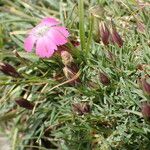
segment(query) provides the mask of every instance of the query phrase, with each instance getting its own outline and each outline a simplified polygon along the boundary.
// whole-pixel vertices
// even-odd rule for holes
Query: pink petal
[[[42,58],[45,57],[45,45],[44,38],[40,38],[40,40],[39,38],[36,44],[36,54]]]
[[[44,24],[51,25],[49,26],[54,26],[60,24],[60,22],[54,18],[51,18],[50,17],[42,19],[41,23]]]
[[[24,43],[24,47],[27,52],[31,52],[33,48],[34,44],[36,40],[35,36],[31,35],[30,35],[25,39]]]
[[[46,57],[51,57],[53,54],[55,49],[56,51],[57,49],[57,47],[53,41],[50,41],[52,40],[48,37],[45,37],[45,45],[47,52]]]
[[[53,45],[47,37],[42,37],[44,38],[40,38],[37,42],[36,47],[36,54],[41,57],[44,58],[45,57],[49,58],[48,57],[52,56],[52,55],[54,52],[54,48],[58,49],[57,48],[57,47]]]
[[[69,36],[69,32],[68,31],[65,27],[59,26],[54,26],[53,29],[54,29],[61,33],[64,37],[68,37]]]
[[[48,32],[48,34],[49,36],[56,45],[62,45],[68,42],[67,37],[68,37],[67,32],[67,29],[66,32],[60,31],[61,30],[56,30],[56,29],[52,27]],[[67,36],[65,36],[66,34]]]
[[[41,23],[39,24],[32,29],[29,33],[29,34],[34,35],[36,35],[36,32],[40,29],[38,28],[42,28],[44,25]]]
[[[51,49],[57,50],[57,46],[54,40],[52,35],[49,34],[49,31],[46,36],[45,34],[45,41],[46,41],[48,46],[52,48]]]

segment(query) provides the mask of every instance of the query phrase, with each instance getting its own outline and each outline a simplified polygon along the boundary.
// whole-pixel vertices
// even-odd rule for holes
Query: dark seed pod
[[[107,77],[106,73],[100,72],[99,77],[100,81],[103,85],[108,86],[110,84],[110,80],[108,76]]]
[[[141,109],[142,114],[145,119],[149,120],[150,118],[150,103],[145,102],[145,103],[142,104]]]
[[[21,77],[21,76],[16,70],[14,67],[7,63],[0,63],[0,71],[7,75],[17,78]]]
[[[104,22],[100,22],[99,27],[101,39],[104,45],[108,45],[109,43],[109,38],[110,34],[109,30]]]
[[[143,91],[146,95],[150,95],[150,82],[147,81],[149,80],[145,77],[146,78],[142,78],[140,81],[140,85]]]
[[[23,98],[16,100],[16,103],[21,107],[31,110],[34,108],[34,104],[33,104],[29,101]]]
[[[112,29],[111,38],[112,42],[115,43],[120,47],[124,46],[123,45],[123,41],[121,37],[118,32],[117,32],[115,28]]]
[[[83,115],[89,113],[90,113],[91,109],[90,105],[86,102],[82,102],[80,103],[76,103],[72,104],[72,108],[73,112],[79,115]]]

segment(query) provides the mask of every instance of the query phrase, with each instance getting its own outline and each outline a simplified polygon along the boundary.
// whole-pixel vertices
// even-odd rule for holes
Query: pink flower
[[[24,43],[24,47],[27,52],[31,52],[35,44],[36,53],[38,56],[42,58],[47,57],[47,58],[53,55],[54,51],[58,49],[58,46],[62,45],[68,42],[67,38],[69,37],[69,33],[65,27],[61,26],[58,25],[61,23],[54,18],[44,18],[40,23],[40,24],[35,27],[30,31],[28,36],[25,40]]]

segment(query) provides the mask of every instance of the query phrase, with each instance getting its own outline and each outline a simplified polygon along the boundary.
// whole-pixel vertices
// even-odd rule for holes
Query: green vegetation
[[[150,79],[150,6],[149,1],[123,0],[38,0],[0,0],[0,62],[7,63],[13,66],[20,75],[10,74],[0,72],[0,131],[9,135],[12,142],[12,150],[34,149],[45,150],[57,150],[55,149],[65,150],[150,150],[150,126],[149,122],[141,112],[142,103],[150,101],[150,96],[149,81],[147,81],[147,88],[145,88],[145,82],[140,79]],[[71,37],[80,41],[80,45],[75,47],[69,42],[66,47],[73,58],[73,63],[69,71],[64,69],[64,65],[61,57],[58,52],[52,57],[48,59],[41,59],[33,53],[28,53],[24,50],[23,43],[29,29],[32,29],[43,17],[52,16],[60,19],[63,25],[67,27],[71,35]],[[100,37],[100,27],[97,25],[103,21],[111,33],[114,28],[123,40],[123,46],[119,46],[111,41],[109,45],[104,45]],[[20,107],[16,100],[20,100]],[[27,99],[30,104],[25,104]],[[75,71],[71,70],[75,65]],[[150,107],[148,113],[150,118]]]

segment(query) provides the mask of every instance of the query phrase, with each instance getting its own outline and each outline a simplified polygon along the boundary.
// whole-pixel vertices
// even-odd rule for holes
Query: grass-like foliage
[[[58,149],[63,150],[150,150],[150,126],[149,122],[150,116],[150,49],[150,5],[149,0],[69,0],[1,0],[0,3],[0,98],[0,131],[8,134],[11,140],[11,145],[13,150],[35,149],[44,150],[54,150]],[[61,50],[66,50],[67,60],[57,51],[51,58],[39,58],[34,52],[30,53],[26,52],[23,45],[26,33],[36,25],[45,17],[54,17],[59,19],[63,26],[67,27],[70,34],[69,41],[65,46],[60,47]],[[79,46],[74,46],[75,42]]]

